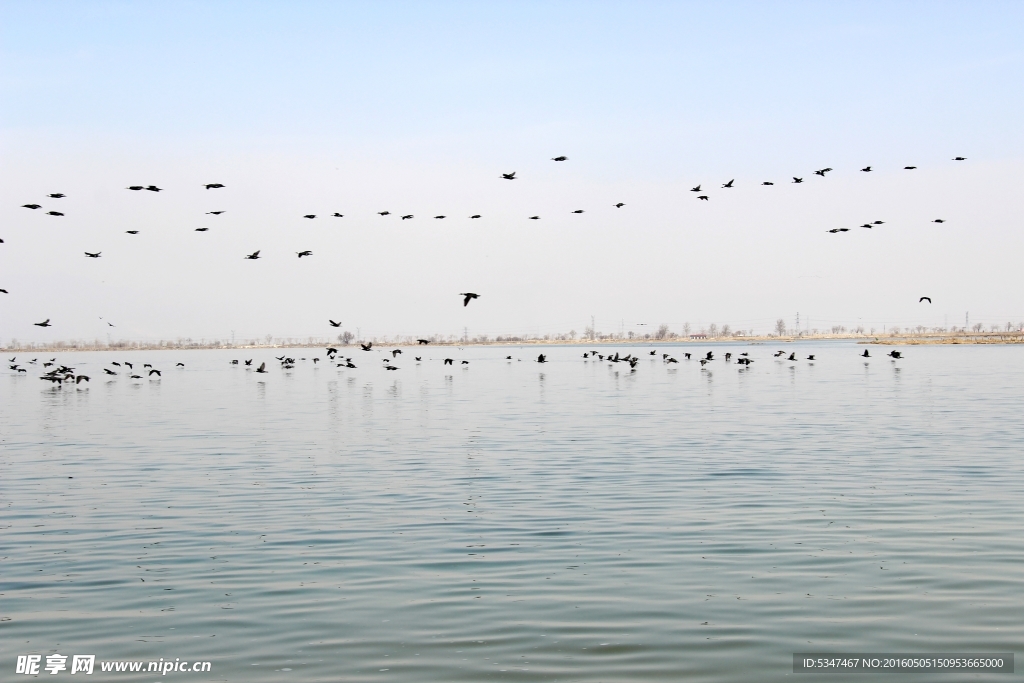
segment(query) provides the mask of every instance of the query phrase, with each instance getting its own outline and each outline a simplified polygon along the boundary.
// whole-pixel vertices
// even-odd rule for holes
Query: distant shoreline
[[[1024,331],[905,335],[820,335],[770,336],[738,336],[707,338],[670,337],[659,339],[622,338],[586,339],[533,339],[490,341],[473,340],[465,341],[433,341],[428,345],[433,347],[540,346],[685,345],[732,343],[764,344],[812,341],[827,342],[851,341],[861,344],[901,346],[906,345],[957,345],[1024,344]],[[75,341],[51,344],[34,344],[0,347],[2,353],[96,351],[133,351],[238,350],[300,348],[315,348],[360,349],[360,341],[347,344],[334,343],[324,340],[313,343],[302,343],[281,339],[279,343],[257,344],[233,344],[222,342],[199,343],[179,342],[118,342],[110,345]],[[376,347],[415,347],[421,345],[414,341],[371,341]]]

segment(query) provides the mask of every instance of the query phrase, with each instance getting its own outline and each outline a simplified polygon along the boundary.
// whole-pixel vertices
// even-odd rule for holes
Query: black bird
[[[145,187],[146,190],[154,192],[158,192],[162,191],[162,188],[160,188],[154,185],[150,185],[150,186]]]
[[[952,159],[956,161],[961,161],[966,160],[966,158],[958,156]]]
[[[731,359],[732,355],[732,353],[731,352],[727,352],[725,355],[725,361],[727,362]]]
[[[869,352],[866,348],[861,356],[865,358],[869,358],[870,356]]]
[[[109,369],[105,368],[103,370],[105,374],[110,375],[117,375],[117,373]]]
[[[709,199],[710,198],[706,195],[699,195],[697,198],[700,200],[708,201]]]
[[[60,212],[56,211],[50,211],[45,213],[47,214],[45,215],[58,216],[64,216],[64,214]]]
[[[33,210],[41,208],[41,205],[35,204],[25,204],[27,205],[22,205],[22,208],[26,208],[33,209]]]
[[[144,186],[130,186],[125,189],[136,191],[137,191],[145,189]]]
[[[421,345],[426,345],[430,343],[429,340],[423,339],[417,339],[418,344]]]
[[[545,363],[547,362],[546,355],[541,353],[538,357],[536,362],[541,363]]]
[[[791,353],[787,360],[791,361],[795,361],[799,360],[795,357],[795,353]]]
[[[786,354],[785,353],[785,352],[781,350],[779,351],[777,351],[774,355],[774,357],[778,357]]]
[[[107,326],[114,327],[116,326],[114,325],[108,321],[107,323],[109,325]]]
[[[732,179],[726,183],[722,185],[722,188],[731,188],[733,187],[734,179]]]
[[[147,363],[146,363],[142,366],[145,368],[152,368],[152,365]]]
[[[0,289],[0,293],[8,294],[7,293],[9,292],[5,289]]]
[[[538,215],[534,215],[536,216],[530,216],[529,219],[532,220],[536,220],[540,219],[540,216]]]
[[[552,158],[552,160],[557,161],[563,161],[568,160],[568,157],[564,156],[559,156]]]
[[[132,234],[132,235],[136,234],[140,231],[136,230],[129,230],[125,232],[128,234]]]
[[[652,350],[649,355],[656,355],[656,350]]]
[[[133,369],[133,364],[129,362],[124,362],[124,365],[130,367],[128,368]]]
[[[869,223],[865,223],[858,227],[869,229],[873,229],[873,225]]]
[[[691,354],[689,353],[685,353],[683,354],[686,360],[688,360],[691,358]]]
[[[244,361],[244,365],[249,366],[251,366],[252,362],[252,359],[250,359]]]
[[[341,326],[343,322],[336,322],[330,319],[329,318],[329,323],[331,326],[336,328]]]
[[[205,184],[204,186],[207,190],[212,189],[216,189],[226,187],[222,184],[218,183],[212,183],[210,184]]]
[[[932,302],[931,298],[927,296],[923,296],[919,298],[919,303],[921,302],[928,301],[929,304],[933,303]]]
[[[130,377],[132,379],[139,379],[143,378],[141,376],[132,374]]]
[[[815,355],[811,354],[813,355],[809,355],[806,360],[813,361],[815,360]]]
[[[445,358],[443,362],[444,365],[452,365],[453,363],[453,359],[449,358]]]
[[[447,217],[444,215],[438,215],[433,217],[435,218],[433,219],[443,219]]]
[[[478,214],[470,216],[471,219],[476,219],[481,217],[481,215]]]
[[[373,344],[372,342],[368,342],[366,343],[360,343],[360,345],[363,351],[370,351]]]
[[[936,219],[931,222],[935,223],[939,223],[940,224],[945,222],[945,220],[943,219]]]
[[[770,181],[766,181],[762,182],[762,185],[766,186],[770,186],[774,185],[774,183]]]
[[[257,373],[267,373],[266,366],[265,362],[263,362],[256,370]]]
[[[864,168],[860,169],[862,173],[863,172],[870,172],[872,171],[872,167],[871,166],[867,166]]]
[[[479,298],[479,294],[468,292],[470,293],[459,293],[459,295],[464,297],[464,307],[468,306],[468,304],[471,300]]]
[[[886,354],[894,359],[901,359],[902,355],[900,351],[893,350]]]
[[[219,211],[215,211],[207,212],[208,215],[219,215],[225,212],[224,210],[217,210]]]
[[[584,213],[584,210],[580,209],[579,209],[571,212],[571,213],[576,214],[580,214]]]
[[[461,363],[465,365],[471,363],[467,360],[462,360]]]
[[[46,327],[47,327],[51,326],[50,321],[50,319],[46,319],[41,323],[34,323],[35,326]]]
[[[612,206],[615,206],[615,208],[620,208],[624,206],[625,206],[625,204],[621,202],[619,202]]]
[[[817,175],[824,177],[826,173],[831,171],[834,169],[830,168],[824,168],[813,172]]]
[[[392,352],[393,358],[397,358],[397,355],[402,354],[402,350],[400,349],[394,349]]]
[[[701,190],[701,185],[698,185],[690,189],[691,192],[700,192]]]
[[[872,223],[875,225],[880,225],[884,224],[884,221],[877,220]]]
[[[393,370],[398,370],[399,368],[390,364],[385,366],[385,369],[390,371]]]
[[[196,228],[195,231],[204,232],[209,230],[210,229],[206,227],[202,227],[200,228]]]
[[[514,180],[515,178],[516,172],[512,172],[510,173],[502,173],[501,176],[503,179]]]
[[[904,170],[914,170],[918,167],[914,166],[906,166],[905,165]]]
[[[849,231],[849,228],[839,228],[840,233],[841,232],[844,232]]]
[[[422,360],[422,357],[415,357],[415,360],[418,362]]]
[[[61,193],[52,193],[45,196],[52,198],[63,198],[67,196]]]
[[[111,362],[112,365],[116,366],[121,367],[121,364],[117,362]]]
[[[380,214],[378,215],[385,216],[390,215],[390,211],[382,211],[377,213]]]
[[[314,214],[308,214],[310,215],[305,215],[302,217],[309,219],[315,219],[316,215]]]
[[[833,233],[838,233],[839,231],[839,229],[838,228],[834,228],[829,230],[826,232]]]
[[[512,360],[512,357],[510,356],[506,356],[506,360]]]
[[[402,215],[401,217],[401,220],[405,220],[414,218],[414,215],[410,214],[406,215]]]
[[[313,252],[308,250],[304,250],[306,251],[297,252],[298,257],[301,258],[305,256],[310,256],[314,253]]]
[[[678,363],[678,361],[674,358],[670,357],[666,359],[666,363]],[[705,362],[707,361],[703,361],[701,362]]]
[[[259,254],[261,250],[258,250],[244,257],[244,259],[253,260],[259,259],[260,258]]]
[[[332,217],[344,217],[344,215],[339,213],[340,212],[336,212],[332,214]]]
[[[176,362],[176,367],[185,367],[184,363],[178,362],[177,364]]]
[[[708,351],[705,359],[709,361],[714,360],[713,353],[714,352]]]
[[[803,178],[793,177],[793,181],[791,181],[795,184],[798,184],[803,182]]]
[[[154,369],[150,369],[149,376],[151,376],[155,374],[162,377],[161,371]]]

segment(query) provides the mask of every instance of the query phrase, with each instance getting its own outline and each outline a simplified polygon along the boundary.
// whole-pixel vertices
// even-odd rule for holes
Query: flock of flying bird
[[[146,191],[158,193],[165,189],[154,185],[132,185],[125,188],[131,191]],[[697,195],[697,200],[710,201],[709,194],[703,194],[702,185],[699,184],[689,190]],[[882,219],[864,223],[858,227],[870,229],[885,223]],[[480,297],[475,293],[460,293],[466,307],[471,300]],[[513,181],[518,179],[517,172],[500,173],[500,179]],[[814,170],[813,174],[822,178],[834,170],[830,167]],[[257,250],[244,256],[244,260],[257,260],[261,258],[261,250]],[[223,183],[207,183],[202,185],[207,190],[226,188]],[[35,211],[44,208],[40,203],[27,203],[21,207]],[[58,200],[67,197],[63,192],[46,194],[46,198]],[[88,258],[97,259],[102,256],[102,251],[91,252],[87,251],[83,254]],[[721,185],[721,189],[734,189],[736,179],[732,179]],[[850,228],[843,227],[827,229],[828,233],[850,232]],[[313,255],[312,250],[303,250],[296,253],[299,259]],[[66,215],[62,211],[50,210],[44,214],[58,217]],[[41,327],[51,327],[50,318],[34,325]],[[218,216],[225,213],[224,209],[205,212],[209,215]],[[568,157],[561,155],[550,159],[556,162],[568,161]],[[802,184],[805,178],[793,176],[791,183]],[[414,214],[400,214],[401,221],[415,218]],[[867,173],[874,172],[873,167],[869,165],[858,170]],[[393,215],[389,210],[376,212],[382,217]],[[316,219],[318,214],[303,214],[306,219]],[[335,211],[331,217],[344,218],[344,214]],[[571,214],[583,214],[585,209],[575,209]],[[140,230],[127,230],[126,234],[137,235]],[[903,170],[914,171],[917,166],[905,166]],[[765,181],[760,184],[766,186],[775,185],[773,181]],[[931,303],[930,297],[921,297],[919,301]],[[966,161],[966,157],[956,156],[953,161]],[[433,219],[446,219],[448,215],[435,215]],[[624,207],[625,203],[619,202],[612,205],[616,208]],[[540,220],[539,214],[527,217],[531,220]],[[194,230],[200,232],[207,232],[209,228],[201,227]],[[946,219],[936,218],[933,223],[944,223]],[[474,214],[469,217],[475,219],[481,218],[481,214]],[[0,288],[0,293],[8,294],[8,290]],[[341,325],[331,320],[331,325],[337,327]],[[113,323],[107,322],[109,326],[114,327]],[[0,244],[5,241],[0,237]]]

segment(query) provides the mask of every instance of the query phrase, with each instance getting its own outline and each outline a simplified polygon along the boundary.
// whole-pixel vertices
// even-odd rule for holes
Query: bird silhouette
[[[252,359],[248,359],[250,360],[245,360],[244,363],[245,366],[251,366],[252,362],[253,362]]]
[[[945,220],[943,219],[936,219],[931,222],[935,223],[939,223],[940,224],[945,222]]]
[[[139,231],[137,230],[130,230],[126,231],[127,234],[131,234],[133,235],[138,234]]]
[[[789,361],[795,361],[799,360],[795,357],[795,353],[791,353],[789,357],[786,359]]]
[[[872,222],[875,225],[880,225],[884,224],[884,221],[878,220]]]
[[[426,339],[417,339],[417,343],[420,345],[426,345],[430,343],[430,341]]]
[[[869,352],[866,348],[861,356],[862,357],[867,358],[871,357],[870,356]]]
[[[710,198],[706,195],[699,195],[697,198],[700,200],[708,201],[709,199]]]
[[[932,303],[932,299],[927,296],[923,296],[919,298],[919,303],[926,301],[930,304]]]
[[[180,362],[178,362],[175,367],[185,367],[185,364]]]
[[[244,259],[251,260],[255,260],[260,258],[259,254],[261,250],[257,250],[251,254],[245,256]]]
[[[563,161],[568,160],[568,157],[564,156],[559,156],[552,158],[552,160],[557,161]]]
[[[370,351],[373,344],[373,342],[368,342],[366,343],[360,343],[360,345],[363,351]]]
[[[222,210],[217,210],[219,211],[212,211],[206,213],[209,215],[219,215],[224,213],[226,211]]]
[[[444,215],[438,215],[433,217],[435,218],[433,219],[443,219],[447,217]]]
[[[33,210],[41,208],[41,205],[35,204],[25,204],[27,205],[22,205],[22,208],[28,208]]]
[[[539,220],[540,218],[539,214],[534,216],[530,216],[529,219],[532,220]]]
[[[51,325],[49,317],[48,319],[47,319],[40,323],[34,323],[35,326],[46,327],[52,326]]]
[[[199,227],[201,228],[196,228],[195,231],[204,232],[209,230],[209,228],[205,227]]]
[[[385,369],[391,371],[400,369],[397,367],[389,364],[385,366]]]
[[[803,178],[793,177],[792,183],[797,184],[798,184],[803,182]]]
[[[310,250],[307,250],[303,251],[297,252],[297,257],[301,258],[305,256],[310,256],[314,253]]]
[[[914,170],[918,167],[914,166],[906,166],[905,165],[904,170]]]
[[[144,186],[139,186],[135,185],[137,186],[130,186],[126,188],[130,190],[137,191],[145,189]]]
[[[886,354],[894,359],[901,359],[902,357],[902,353],[896,350],[893,350]]]
[[[481,218],[481,215],[477,214],[469,216],[472,219],[476,219]]]
[[[415,357],[415,360],[418,362],[422,360],[422,357]]]
[[[397,358],[397,355],[402,354],[402,350],[400,349],[394,349],[392,352],[393,358]]]
[[[159,370],[154,369],[150,369],[149,376],[151,376],[155,374],[162,377],[161,371]]]
[[[329,318],[329,323],[331,326],[336,328],[341,326],[343,322],[336,322],[330,319]],[[330,353],[330,351],[327,352]]]
[[[620,202],[613,205],[616,208],[620,208],[624,206],[625,206],[625,204],[621,202]]]
[[[75,377],[75,381],[76,385],[82,382],[83,381],[90,381],[90,377],[85,375],[79,375]]]
[[[385,216],[390,215],[390,211],[382,211],[377,213],[379,214],[377,215]]]
[[[0,289],[0,293],[8,294],[9,292],[5,289]]]
[[[94,253],[90,252],[84,252],[85,255],[90,258],[97,258],[101,257],[101,252],[96,252]]]
[[[309,215],[305,215],[302,217],[309,219],[315,219],[316,215],[314,214],[307,214]]]
[[[453,363],[453,359],[449,358],[445,358],[443,362],[443,365],[452,365]]]
[[[732,179],[726,183],[722,185],[722,188],[731,188],[733,187],[734,179]]]
[[[873,225],[869,223],[865,223],[858,227],[869,229],[873,229]]]
[[[541,353],[538,357],[536,362],[541,363],[545,363],[547,362],[546,355]]]
[[[470,362],[467,360],[463,360],[462,359],[461,364],[466,365],[468,365]]]
[[[510,173],[502,173],[501,176],[503,179],[514,180],[515,178],[516,172],[512,172]]]
[[[46,196],[50,198],[63,198],[67,196],[61,193],[53,193],[51,194],[47,194]]]
[[[810,361],[814,361],[815,359],[815,355],[812,354],[807,357],[806,360]]]
[[[225,185],[218,183],[211,183],[209,184],[205,184],[204,186],[207,190],[212,189],[216,189],[225,187]]]
[[[826,173],[831,171],[834,169],[830,168],[824,168],[815,171],[814,174],[824,177]]]
[[[584,210],[580,209],[578,209],[573,211],[570,213],[576,214],[580,214],[584,213]]]
[[[112,375],[116,376],[118,374],[117,373],[109,369],[105,368],[104,367],[103,372],[108,375]]]
[[[870,172],[872,171],[872,167],[870,166],[866,166],[866,167],[859,170],[862,172]]]
[[[701,185],[698,185],[690,189],[691,192],[700,192],[701,190]]]
[[[761,184],[765,186],[770,186],[774,185],[774,183],[770,181],[765,181],[761,183]]]
[[[414,215],[410,214],[406,215],[402,215],[401,217],[401,220],[406,220],[415,218],[414,217]]]
[[[267,372],[266,367],[266,363],[264,362],[258,367],[257,367],[255,371],[262,374]]]
[[[145,189],[149,191],[155,192],[159,192],[163,190],[160,188],[154,185],[151,185],[144,188]]]
[[[460,293],[459,295],[464,297],[464,307],[468,306],[468,304],[471,300],[479,298],[480,295],[475,293],[470,292],[468,293]]]
[[[336,212],[332,214],[332,217],[344,217],[344,215],[339,213],[340,212]]]
[[[46,212],[46,215],[57,216],[62,216],[66,215],[62,213],[57,211],[50,211]]]
[[[961,161],[966,160],[966,158],[958,156],[956,157],[954,157],[953,160],[957,161]]]

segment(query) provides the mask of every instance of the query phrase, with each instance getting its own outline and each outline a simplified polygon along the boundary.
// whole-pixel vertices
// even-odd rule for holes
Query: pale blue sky
[[[507,333],[582,330],[592,314],[605,331],[643,323],[727,324],[767,331],[777,317],[809,316],[812,324],[962,324],[965,310],[986,323],[1024,320],[1020,291],[1022,140],[1024,61],[1024,6],[1019,3],[378,3],[0,2],[0,250],[0,339],[85,338],[108,333],[99,316],[117,323],[117,337],[325,335],[328,316],[366,334]],[[836,235],[824,231],[877,219],[885,225]],[[66,213],[61,219],[19,207],[29,201]],[[456,294],[468,289],[485,295],[464,310]],[[123,190],[135,182],[167,188],[159,194]],[[406,222],[375,215],[383,209],[417,216]],[[712,199],[699,203],[688,189],[699,182]],[[56,326],[45,331],[30,324],[48,316]],[[266,257],[255,263],[240,258],[256,248]],[[811,172],[826,165],[836,170],[821,180]],[[521,178],[510,183],[497,176],[514,169]],[[203,191],[205,182],[223,182],[223,190]],[[932,295],[932,308],[917,305],[920,295]]]

